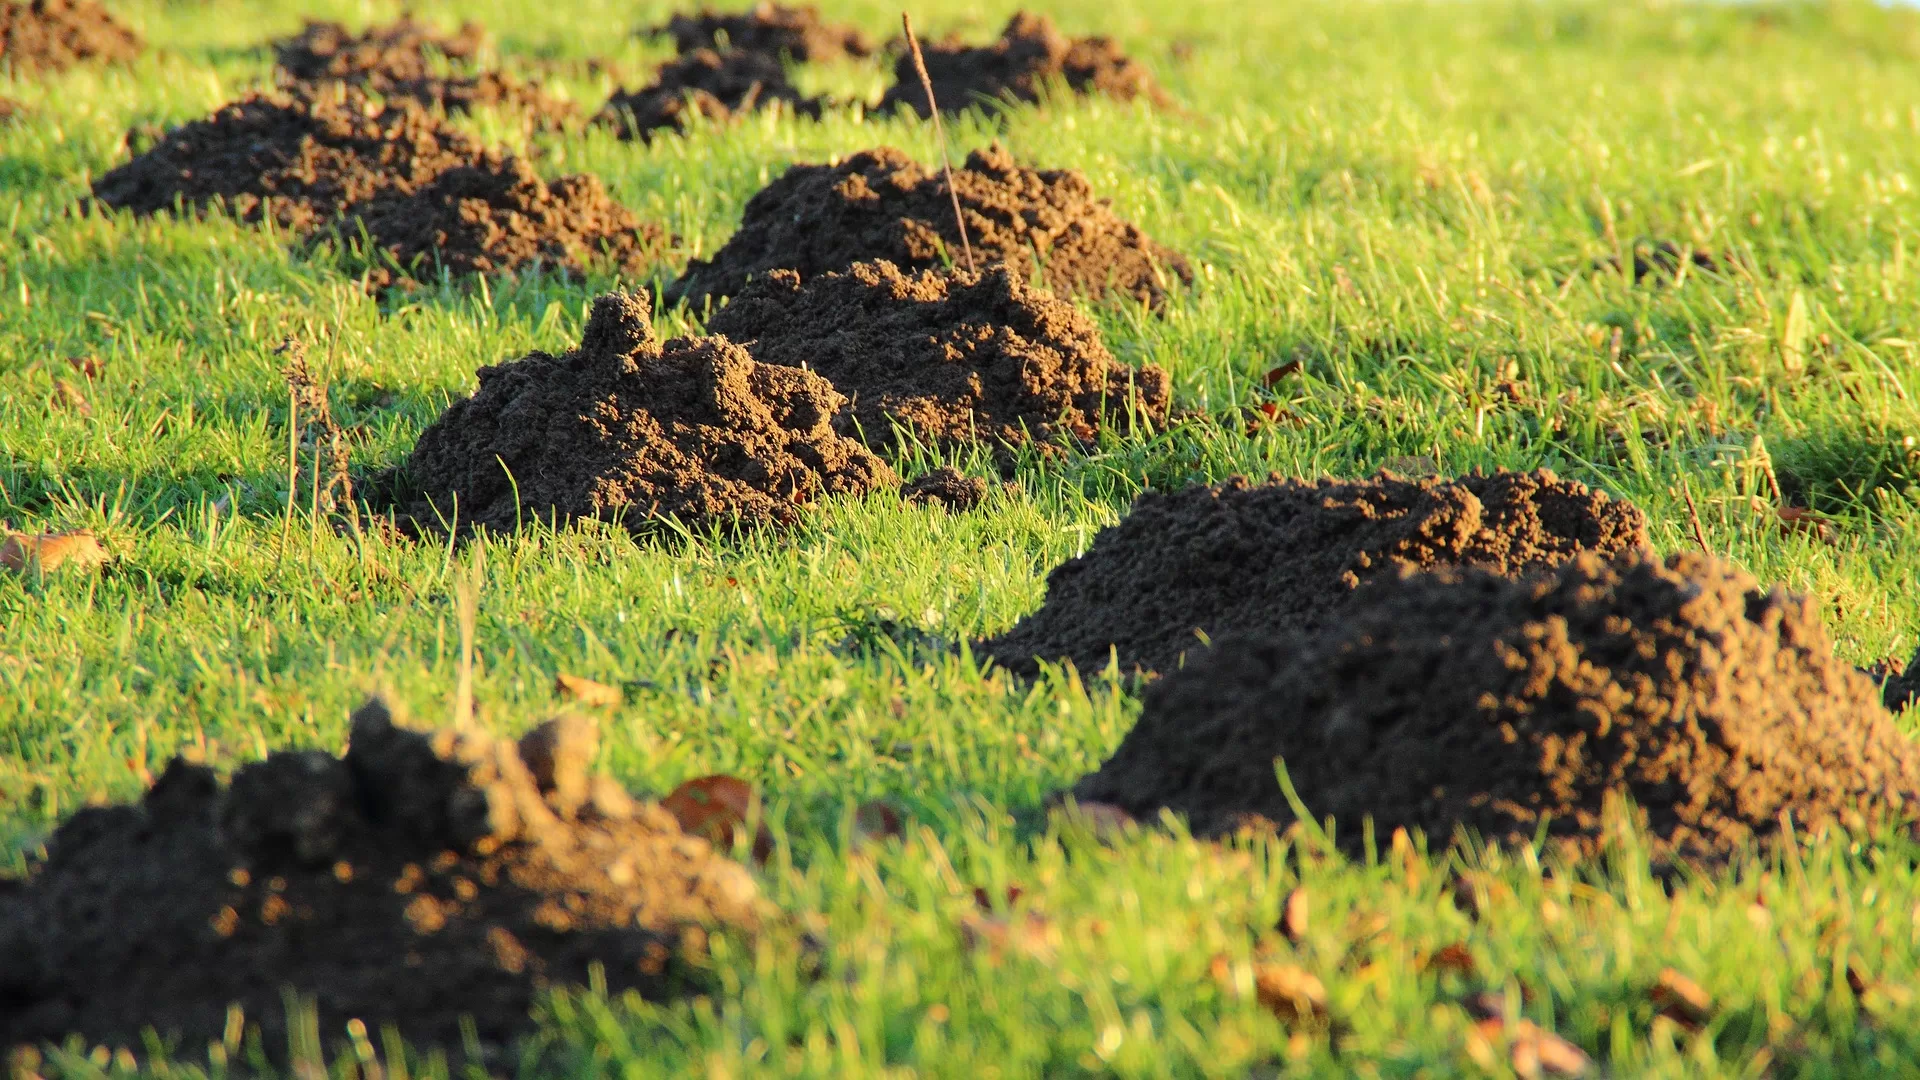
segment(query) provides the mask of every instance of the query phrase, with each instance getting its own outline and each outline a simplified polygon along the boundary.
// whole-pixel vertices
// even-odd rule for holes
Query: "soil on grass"
[[[969,476],[950,466],[942,466],[904,484],[901,489],[903,497],[909,504],[940,506],[955,512],[969,511],[978,507],[986,497],[988,486],[985,478]]]
[[[730,122],[756,110],[785,107],[802,116],[817,118],[826,106],[824,98],[804,98],[791,83],[779,58],[765,53],[737,50],[722,52],[702,48],[660,66],[652,84],[637,91],[616,91],[594,120],[613,129],[621,139],[650,140],[657,131],[684,130],[696,117],[720,123]]]
[[[763,0],[744,12],[729,14],[705,8],[696,14],[677,13],[667,23],[644,30],[646,36],[671,38],[678,52],[684,54],[704,49],[728,49],[768,54],[776,58],[784,56],[803,62],[818,62],[871,56],[875,48],[856,27],[824,22],[815,5],[789,6]]]
[[[670,300],[698,305],[737,294],[748,281],[781,269],[797,271],[804,280],[863,261],[886,260],[907,270],[966,265],[951,196],[940,168],[926,168],[897,149],[883,147],[856,154],[837,164],[796,164],[748,201],[739,230],[709,261],[694,260],[666,293]],[[953,179],[977,264],[1006,263],[1023,276],[1033,275],[1037,257],[1044,280],[1059,294],[1118,295],[1159,307],[1171,282],[1190,283],[1194,278],[1187,261],[1117,216],[1079,171],[1023,169],[1000,145],[972,153]]]
[[[1920,698],[1920,650],[1901,670],[1888,675],[1883,684],[1883,701],[1887,709],[1896,712],[1903,711],[1912,705],[1915,698]]]
[[[1062,83],[1075,94],[1100,94],[1122,100],[1145,98],[1158,104],[1167,101],[1145,66],[1128,56],[1108,37],[1067,38],[1048,17],[1019,11],[1011,18],[997,42],[976,48],[954,37],[923,45],[924,60],[941,112],[956,112],[987,103],[1035,103],[1041,101],[1051,84]],[[931,116],[922,84],[910,54],[895,60],[895,85],[887,91],[877,109],[884,112],[906,106],[924,117]]]
[[[1166,419],[1171,381],[1157,365],[1135,369],[1116,362],[1101,341],[1096,325],[1077,309],[1000,266],[977,273],[905,272],[885,261],[857,264],[845,273],[822,274],[804,282],[794,271],[777,271],[755,282],[709,321],[709,331],[742,343],[762,363],[810,368],[852,400],[838,426],[877,447],[891,446],[896,425],[937,446],[956,446],[982,441],[1002,449],[1027,445],[1049,450],[1063,440],[1090,441],[1103,425],[1126,425],[1132,418],[1156,427]]]
[[[126,62],[135,58],[145,49],[142,37],[113,18],[105,8],[88,0],[16,0],[0,4],[0,70],[23,74],[56,72],[89,62]]]
[[[1074,795],[1148,816],[1165,807],[1187,816],[1197,833],[1217,835],[1251,819],[1294,820],[1272,765],[1280,757],[1303,805],[1317,818],[1332,815],[1343,845],[1358,850],[1369,815],[1379,836],[1399,827],[1423,830],[1439,846],[1463,826],[1489,840],[1521,845],[1543,828],[1552,846],[1580,856],[1598,851],[1611,831],[1607,817],[1622,795],[1638,806],[1655,863],[1718,864],[1750,842],[1774,836],[1784,814],[1803,835],[1833,826],[1855,829],[1908,825],[1920,811],[1920,752],[1882,708],[1871,680],[1835,658],[1815,605],[1705,555],[1635,553],[1611,562],[1586,552],[1549,575],[1512,579],[1481,569],[1403,575],[1368,589],[1311,634],[1292,630],[1228,639],[1148,689],[1141,719],[1109,761],[1075,787]]]
[[[219,202],[245,222],[273,221],[284,228],[302,233],[335,217],[343,208],[384,193],[411,194],[449,169],[482,159],[482,146],[410,100],[377,107],[356,90],[318,96],[254,95],[222,107],[210,117],[173,129],[137,157],[103,175],[93,186],[93,198],[107,206],[147,214],[172,210],[178,202],[200,212]]]
[[[1730,260],[1703,248],[1680,246],[1671,241],[1635,243],[1630,253],[1633,282],[1637,284],[1652,279],[1673,280],[1685,264],[1692,273],[1720,274],[1727,269]],[[1594,261],[1594,271],[1618,275],[1623,264],[1619,256],[1613,255]]]
[[[1022,675],[1037,674],[1039,660],[1071,660],[1082,673],[1101,671],[1116,660],[1122,672],[1170,673],[1202,651],[1202,642],[1236,634],[1311,633],[1366,583],[1409,569],[1479,566],[1509,576],[1550,568],[1586,551],[1608,558],[1648,544],[1645,517],[1637,507],[1544,471],[1414,480],[1386,472],[1362,481],[1271,479],[1260,485],[1239,477],[1221,485],[1141,494],[1124,520],[1098,533],[1087,552],[1050,572],[1044,605],[1003,634],[977,645],[975,651]]]
[[[674,339],[663,346],[653,335],[647,301],[638,294],[609,294],[596,299],[580,347],[559,357],[541,353],[479,371],[477,393],[450,406],[422,435],[403,471],[415,528],[457,519],[456,530],[479,526],[504,532],[532,520],[615,519],[638,533],[656,516],[672,515],[691,526],[780,523],[793,520],[806,503],[826,495],[866,492],[899,483],[890,469],[863,446],[834,432],[831,419],[846,401],[821,374],[754,361],[743,347],[720,337]]]
[[[441,35],[426,25],[403,15],[398,21],[354,35],[339,23],[309,21],[300,34],[275,44],[279,67],[293,89],[307,92],[330,83],[345,84],[390,98],[402,96],[455,115],[486,107],[526,112],[537,126],[560,130],[578,120],[578,113],[571,103],[551,96],[538,87],[499,72],[441,71],[449,62],[464,65],[478,56],[487,39],[479,25],[466,23],[452,36]]]
[[[587,983],[590,966],[602,965],[609,990],[632,988],[656,999],[691,985],[713,929],[754,930],[769,912],[749,871],[681,830],[670,813],[587,771],[597,743],[591,724],[574,718],[548,722],[517,743],[470,731],[415,732],[395,725],[386,707],[374,700],[355,713],[344,758],[317,751],[280,751],[239,770],[225,788],[208,768],[175,760],[138,804],[81,810],[50,838],[46,859],[0,892],[0,1041],[0,1048],[81,1034],[91,1043],[138,1047],[148,1026],[189,1049],[221,1041],[231,1002],[261,1028],[269,1054],[287,1047],[281,988],[288,985],[318,1006],[320,1032],[338,1033],[350,1018],[377,1032],[390,1023],[412,1040],[460,1051],[462,1016],[471,1016],[486,1058],[532,1026],[527,1012],[540,986]]]

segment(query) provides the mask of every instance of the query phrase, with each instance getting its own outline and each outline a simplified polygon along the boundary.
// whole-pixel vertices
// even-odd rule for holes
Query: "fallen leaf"
[[[1587,1076],[1591,1066],[1591,1060],[1578,1046],[1528,1020],[1518,1019],[1509,1024],[1499,1015],[1477,1021],[1472,1030],[1474,1036],[1490,1044],[1506,1041],[1509,1064],[1515,1074],[1525,1080],[1535,1080],[1540,1077],[1573,1078]]]
[[[54,379],[55,405],[71,409],[81,414],[90,416],[92,411],[90,404],[80,389],[66,379]]]
[[[70,356],[66,358],[69,365],[85,379],[91,380],[100,376],[104,369],[104,362],[92,355],[85,356]]]
[[[1776,514],[1781,528],[1788,533],[1808,533],[1821,540],[1829,539],[1832,530],[1832,520],[1805,508],[1787,506],[1777,508]]]
[[[898,810],[884,800],[873,800],[861,804],[855,811],[853,827],[853,841],[856,846],[900,838],[904,835],[904,819]]]
[[[1450,972],[1465,977],[1471,977],[1477,972],[1477,965],[1464,942],[1453,942],[1437,950],[1426,959],[1423,965],[1425,970],[1436,973]]]
[[[1273,368],[1266,372],[1263,378],[1263,385],[1270,388],[1286,378],[1298,374],[1303,368],[1302,362],[1298,360],[1293,360]]]
[[[659,804],[676,818],[683,832],[704,838],[720,849],[731,849],[737,828],[745,824],[759,801],[750,784],[739,778],[727,775],[712,775],[687,781],[674,790]],[[772,852],[772,836],[763,823],[753,840],[752,857],[757,862],[764,862]]]
[[[1260,1004],[1283,1021],[1292,1023],[1324,1020],[1327,1014],[1327,994],[1323,983],[1318,977],[1293,964],[1261,963],[1254,965],[1253,976],[1255,995]]]
[[[556,676],[555,695],[570,699],[584,706],[597,707],[615,706],[622,703],[623,697],[620,688],[565,673],[560,673]]]
[[[1691,1031],[1697,1031],[1712,1018],[1712,999],[1701,985],[1670,966],[1660,972],[1648,995],[1660,1014]]]
[[[1297,944],[1305,937],[1309,926],[1309,901],[1308,894],[1304,887],[1295,887],[1288,894],[1283,902],[1279,930],[1288,941]]]
[[[0,544],[0,569],[24,573],[31,569],[45,573],[63,565],[85,568],[99,565],[107,560],[107,554],[90,531],[81,530],[72,532],[32,535],[10,532]]]

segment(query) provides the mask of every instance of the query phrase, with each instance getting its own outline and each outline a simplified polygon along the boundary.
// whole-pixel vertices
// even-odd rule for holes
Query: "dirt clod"
[[[1283,757],[1302,803],[1316,816],[1332,814],[1343,842],[1357,846],[1368,814],[1379,833],[1416,828],[1443,844],[1460,825],[1501,843],[1528,843],[1540,827],[1556,845],[1582,855],[1602,847],[1609,803],[1628,795],[1641,810],[1655,861],[1721,862],[1749,841],[1773,836],[1784,813],[1800,831],[1904,824],[1920,812],[1920,752],[1882,710],[1870,680],[1836,659],[1813,603],[1777,588],[1764,592],[1751,577],[1709,556],[1685,553],[1661,561],[1640,550],[1611,562],[1584,552],[1550,574],[1513,579],[1482,569],[1402,575],[1364,590],[1311,634],[1284,628],[1224,641],[1148,689],[1142,718],[1108,762],[1074,788],[1078,798],[1111,801],[1144,816],[1172,807],[1203,833],[1220,832],[1245,815],[1292,821],[1272,764]]]
[[[339,1032],[350,1017],[377,1031],[391,1023],[410,1039],[459,1050],[462,1015],[470,1015],[485,1051],[531,1028],[528,1009],[539,986],[586,983],[591,965],[603,965],[608,985],[662,997],[685,983],[711,929],[754,930],[768,912],[749,871],[682,831],[658,804],[595,798],[586,770],[596,742],[591,724],[554,721],[516,744],[474,732],[405,730],[376,700],[357,711],[344,758],[315,751],[279,752],[239,770],[225,790],[207,768],[175,760],[138,804],[82,810],[53,834],[46,859],[0,896],[0,1002],[0,1047],[83,1034],[89,1041],[138,1047],[148,1025],[190,1047],[221,1039],[231,1001],[260,1026],[270,1053],[286,1046],[282,985],[315,1000],[322,1032]]]
[[[984,478],[967,475],[952,467],[944,466],[935,469],[903,485],[901,489],[904,500],[911,504],[941,506],[953,512],[969,511],[978,507],[985,499],[988,485]]]
[[[801,62],[817,62],[872,55],[874,47],[856,27],[823,22],[815,5],[791,6],[762,0],[746,11],[730,15],[706,7],[696,14],[676,13],[667,23],[644,30],[646,36],[671,38],[678,52],[684,54],[703,49],[729,49],[769,54],[776,58],[784,55]]]
[[[656,131],[685,129],[696,116],[724,124],[758,109],[785,107],[802,116],[818,117],[825,106],[824,98],[803,98],[791,83],[779,58],[765,53],[739,50],[720,52],[702,48],[660,66],[653,83],[637,91],[616,91],[594,121],[612,127],[620,138],[650,140]]]
[[[466,66],[478,56],[488,40],[482,27],[467,22],[453,35],[443,35],[405,15],[392,24],[371,27],[357,36],[340,23],[308,21],[300,34],[274,44],[282,76],[298,91],[307,92],[329,83],[343,84],[391,98],[406,96],[428,107],[438,107],[451,114],[470,112],[481,106],[526,111],[542,127],[558,129],[578,118],[572,105],[502,72],[466,70]],[[445,70],[451,64],[461,70]]]
[[[925,63],[941,111],[956,112],[985,103],[1038,103],[1051,82],[1062,82],[1075,94],[1102,94],[1125,101],[1143,97],[1158,104],[1166,99],[1145,66],[1127,56],[1113,40],[1103,37],[1068,39],[1047,17],[1019,11],[1009,21],[998,40],[984,47],[972,47],[953,36],[924,46]],[[904,106],[924,117],[930,115],[922,85],[910,55],[896,60],[895,85],[887,91],[878,108],[884,112]]]
[[[131,61],[145,49],[141,36],[115,19],[104,7],[89,0],[14,0],[0,4],[0,69],[22,74],[62,71],[82,63]]]
[[[1069,659],[1083,672],[1100,671],[1115,657],[1121,671],[1171,672],[1200,649],[1201,638],[1317,627],[1360,586],[1404,568],[1421,569],[1478,565],[1508,576],[1548,568],[1588,550],[1608,558],[1647,543],[1645,517],[1636,507],[1547,472],[1500,472],[1457,479],[1407,480],[1386,472],[1364,481],[1271,479],[1260,485],[1239,477],[1221,486],[1141,494],[1126,518],[1096,536],[1088,552],[1052,570],[1043,607],[976,650],[1018,673],[1033,674],[1039,660]]]
[[[782,269],[797,271],[804,280],[864,261],[887,260],[906,270],[965,265],[949,193],[940,168],[926,168],[897,149],[883,147],[855,154],[837,164],[796,164],[747,202],[740,230],[708,261],[694,260],[667,292],[668,300],[696,305],[738,294],[748,281]],[[998,145],[972,153],[954,178],[973,252],[982,266],[1004,261],[1025,277],[1034,273],[1037,251],[1047,283],[1060,294],[1127,296],[1158,308],[1172,281],[1191,283],[1193,276],[1186,259],[1149,239],[1138,227],[1119,218],[1078,170],[1026,170]]]
[[[423,433],[403,472],[417,494],[411,514],[419,526],[457,517],[460,529],[477,526],[505,531],[534,520],[621,517],[629,529],[642,530],[653,516],[675,515],[690,525],[779,523],[795,519],[802,505],[822,496],[869,491],[899,483],[889,468],[858,443],[836,434],[830,421],[846,400],[820,374],[756,361],[743,348],[721,337],[673,339],[663,346],[653,335],[647,301],[638,294],[610,294],[597,298],[580,347],[559,357],[542,353],[478,371],[479,388],[471,398],[456,402]]]
[[[709,330],[740,342],[762,363],[809,367],[853,401],[838,423],[843,431],[857,431],[871,446],[889,445],[896,424],[940,445],[960,445],[979,440],[1003,447],[1091,439],[1100,427],[1136,415],[1152,425],[1165,421],[1170,380],[1159,367],[1130,368],[1115,361],[1102,343],[1094,323],[1068,303],[1029,286],[1002,266],[978,273],[904,273],[889,262],[875,262],[803,281],[793,271],[777,271],[755,282],[709,321]]]
[[[1903,711],[1912,705],[1915,698],[1920,698],[1920,650],[1906,665],[1904,669],[1887,677],[1882,686],[1884,705],[1891,711],[1898,712]]]

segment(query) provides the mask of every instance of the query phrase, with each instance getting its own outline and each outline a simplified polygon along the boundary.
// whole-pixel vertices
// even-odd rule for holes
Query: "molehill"
[[[134,59],[145,49],[141,36],[114,19],[103,6],[86,0],[17,0],[0,5],[0,71],[10,70],[17,74],[57,72],[88,62],[125,62]]]
[[[777,59],[784,56],[806,63],[869,56],[875,51],[870,41],[855,27],[824,22],[815,5],[791,6],[762,0],[747,11],[728,15],[706,7],[696,14],[675,13],[667,23],[641,31],[645,36],[670,38],[682,55],[702,49],[729,49],[767,54]]]
[[[389,98],[405,97],[450,113],[467,113],[478,107],[497,107],[525,111],[543,128],[563,128],[578,116],[571,104],[501,72],[469,70],[487,41],[484,29],[470,21],[449,37],[405,14],[394,23],[371,27],[357,36],[339,23],[309,21],[298,35],[275,43],[278,64],[285,80],[298,92],[310,93],[329,83],[348,85]],[[439,70],[443,64],[461,69],[450,73]]]
[[[1051,82],[1061,82],[1075,94],[1101,94],[1123,100],[1142,97],[1159,104],[1166,98],[1144,66],[1126,55],[1113,41],[1104,37],[1069,39],[1047,17],[1020,11],[1012,16],[998,40],[984,47],[971,47],[953,36],[924,46],[924,60],[941,111],[955,112],[986,103],[1038,103]],[[910,55],[902,55],[895,63],[895,84],[885,94],[877,110],[885,112],[905,106],[925,117],[930,115],[924,90]]]
[[[739,50],[720,52],[702,48],[660,66],[653,83],[637,91],[616,91],[594,121],[612,128],[620,138],[650,140],[658,130],[684,130],[695,116],[725,124],[757,109],[785,106],[801,116],[819,117],[825,103],[821,98],[803,98],[790,82],[779,58],[765,53]]]

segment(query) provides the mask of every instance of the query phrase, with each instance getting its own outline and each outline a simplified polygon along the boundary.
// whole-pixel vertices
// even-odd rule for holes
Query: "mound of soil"
[[[978,507],[985,499],[988,485],[984,478],[969,476],[952,467],[942,466],[902,485],[902,497],[911,505],[938,505],[955,512],[969,511]]]
[[[824,98],[803,98],[792,85],[779,58],[765,53],[737,50],[722,52],[702,48],[660,66],[652,84],[640,90],[615,92],[594,121],[612,127],[621,139],[650,140],[658,130],[683,130],[695,116],[727,123],[757,109],[787,107],[798,115],[817,118],[825,106]]]
[[[720,337],[675,339],[662,346],[652,333],[647,300],[636,294],[609,294],[596,299],[580,347],[560,357],[536,352],[521,360],[479,370],[475,396],[455,403],[421,435],[403,473],[418,494],[411,517],[417,526],[457,517],[459,529],[478,526],[504,531],[535,519],[620,518],[636,533],[654,516],[673,515],[690,525],[784,523],[796,517],[801,505],[823,495],[864,492],[899,483],[889,468],[858,443],[835,434],[830,421],[846,400],[818,373],[757,362],[742,347]]]
[[[750,280],[782,269],[796,271],[805,279],[864,261],[885,260],[910,271],[965,265],[950,195],[940,168],[926,168],[898,150],[883,147],[856,154],[835,165],[796,164],[748,201],[739,230],[709,261],[694,260],[667,291],[668,300],[698,305],[739,293]],[[1003,262],[1030,278],[1038,256],[1044,278],[1057,293],[1093,296],[1119,294],[1159,308],[1165,298],[1169,276],[1190,284],[1194,277],[1187,261],[1117,216],[1078,170],[1026,170],[997,145],[971,154],[954,176],[970,243],[980,266]]]
[[[674,14],[667,23],[641,31],[647,36],[671,38],[678,52],[684,54],[703,49],[729,49],[769,54],[776,58],[786,56],[801,62],[831,61],[849,57],[868,57],[875,51],[871,42],[855,27],[823,22],[817,7],[810,4],[794,7],[762,0],[746,12],[727,15],[706,7],[697,14]]]
[[[872,446],[890,445],[895,425],[911,429],[921,438],[949,447],[981,440],[1004,447],[1054,444],[1058,439],[1090,440],[1104,423],[1126,423],[1130,414],[1156,426],[1166,418],[1171,380],[1157,365],[1135,370],[1117,362],[1102,344],[1095,324],[1070,304],[1031,286],[1001,265],[978,273],[907,273],[885,261],[857,264],[845,273],[825,273],[804,282],[794,271],[780,270],[754,282],[709,321],[709,331],[743,343],[760,363],[810,368],[851,399],[851,408],[837,420],[841,430],[860,434]]]
[[[1891,711],[1901,712],[1910,706],[1915,698],[1920,698],[1920,651],[1916,651],[1914,658],[1906,664],[1904,669],[1889,676],[1882,685],[1884,706]]]
[[[0,69],[21,73],[58,72],[86,62],[123,62],[133,60],[145,49],[142,37],[113,18],[105,8],[88,0],[14,0],[0,4]]]
[[[610,196],[598,177],[588,174],[566,176],[547,184],[520,158],[490,153],[475,163],[451,168],[410,194],[392,190],[354,207],[331,233],[336,239],[354,242],[364,233],[379,261],[369,276],[375,288],[410,284],[444,271],[453,276],[506,274],[539,267],[578,279],[593,267],[613,269],[637,277],[671,245],[668,233],[656,223],[644,222]]]
[[[572,104],[548,95],[539,88],[498,72],[447,74],[436,71],[436,61],[471,62],[486,44],[486,34],[477,24],[467,23],[452,37],[441,35],[404,14],[398,21],[354,35],[339,23],[309,21],[300,34],[275,44],[279,67],[296,89],[308,89],[332,82],[348,85],[389,97],[406,97],[453,114],[470,112],[481,106],[528,112],[540,126],[559,129],[578,119]]]
[[[942,112],[957,112],[985,103],[1039,103],[1051,83],[1062,82],[1075,94],[1102,94],[1125,101],[1141,97],[1160,104],[1167,99],[1144,66],[1124,54],[1116,43],[1105,37],[1069,39],[1046,17],[1019,11],[1010,19],[999,40],[985,47],[971,47],[954,37],[923,46],[924,61]],[[884,112],[906,106],[924,117],[930,116],[924,91],[910,54],[895,61],[895,85],[887,91],[877,109]]]
[[[1087,552],[1050,572],[1044,605],[1001,636],[976,645],[976,651],[1019,674],[1036,674],[1039,660],[1070,659],[1082,673],[1102,670],[1116,657],[1121,671],[1173,672],[1206,641],[1236,634],[1313,631],[1365,583],[1409,569],[1479,566],[1508,577],[1549,568],[1587,551],[1609,558],[1648,544],[1645,516],[1636,507],[1543,470],[1527,473],[1499,472],[1456,479],[1404,479],[1387,472],[1362,481],[1271,479],[1257,486],[1243,478],[1171,493],[1145,491],[1122,521],[1098,534]]]
[[[262,1028],[269,1053],[286,1047],[281,987],[290,986],[316,1003],[322,1031],[339,1032],[350,1017],[377,1031],[390,1023],[411,1039],[458,1049],[462,1015],[470,1015],[486,1050],[530,1029],[528,1010],[539,986],[586,983],[590,965],[602,964],[608,984],[660,997],[689,982],[711,928],[755,929],[768,912],[750,873],[678,827],[670,813],[587,771],[597,741],[590,724],[573,718],[550,722],[516,743],[466,731],[414,732],[397,727],[377,699],[356,712],[344,759],[316,751],[280,752],[239,770],[224,790],[211,770],[176,759],[139,804],[81,810],[53,834],[45,861],[0,894],[0,1047],[83,1034],[93,1043],[137,1047],[147,1026],[192,1048],[221,1039],[231,1002]]]
[[[1557,847],[1590,855],[1604,842],[1603,808],[1617,796],[1629,796],[1643,814],[1656,861],[1720,862],[1747,843],[1774,835],[1785,813],[1799,830],[1907,825],[1920,811],[1920,749],[1890,722],[1870,680],[1836,659],[1814,605],[1708,557],[1686,552],[1663,561],[1639,551],[1611,562],[1585,552],[1551,574],[1516,580],[1478,569],[1401,577],[1366,590],[1314,633],[1289,631],[1230,639],[1148,689],[1141,719],[1109,761],[1075,787],[1074,795],[1147,815],[1166,807],[1186,815],[1201,834],[1225,832],[1252,815],[1283,823],[1293,819],[1271,763],[1282,757],[1302,803],[1317,817],[1332,814],[1345,845],[1357,850],[1368,815],[1380,834],[1405,826],[1444,844],[1461,825],[1502,844],[1527,843],[1542,826]]]
[[[386,192],[412,193],[447,170],[482,158],[482,146],[414,103],[403,101],[377,108],[355,90],[322,96],[254,95],[222,107],[210,117],[175,128],[134,159],[104,174],[93,185],[93,198],[107,206],[147,214],[171,210],[178,201],[199,212],[219,201],[240,219],[253,222],[270,219],[290,230],[305,231],[332,218],[347,206]]]

